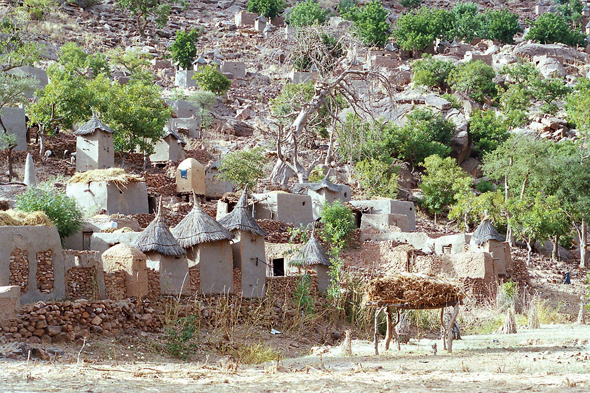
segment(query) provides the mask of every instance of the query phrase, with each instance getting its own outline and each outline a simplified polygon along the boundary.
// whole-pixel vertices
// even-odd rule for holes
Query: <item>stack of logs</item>
[[[0,327],[0,333],[10,340],[21,341],[28,341],[34,343],[51,343],[70,342],[92,333],[113,336],[123,330],[135,328],[148,332],[160,331],[162,324],[161,313],[152,307],[148,299],[137,302],[130,299],[116,302],[111,300],[91,301],[81,299],[76,301],[50,302],[46,303],[40,302],[24,306],[16,317],[5,322]]]
[[[44,252],[37,252],[37,268],[36,277],[37,287],[40,293],[49,293],[53,292],[54,286],[54,276],[53,257],[52,252],[53,251],[49,250]]]

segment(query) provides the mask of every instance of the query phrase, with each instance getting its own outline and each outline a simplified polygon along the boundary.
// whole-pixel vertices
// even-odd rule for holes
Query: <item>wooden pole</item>
[[[453,324],[454,324],[459,311],[459,305],[458,303],[454,306],[454,310],[451,318],[448,325],[447,326],[447,349],[448,353],[452,353],[453,334],[452,330]]]
[[[385,350],[388,350],[389,348],[392,337],[392,321],[391,310],[389,306],[385,308],[386,322],[387,326],[385,341]]]
[[[375,313],[374,326],[374,345],[375,355],[379,355],[378,348],[378,337],[379,333],[378,328],[378,318],[381,312],[383,311],[384,307],[379,307],[381,308],[376,309]]]
[[[445,307],[443,307],[441,308],[440,317],[440,321],[441,327],[442,333],[441,331],[441,336],[443,343],[443,349],[446,350],[447,348],[446,337],[447,339],[447,330],[444,321],[444,315]]]
[[[397,343],[398,351],[401,350],[401,345],[398,334],[396,328],[396,326],[400,323],[401,319],[401,311],[400,309],[396,309],[397,317],[396,321],[392,328],[393,335]]]

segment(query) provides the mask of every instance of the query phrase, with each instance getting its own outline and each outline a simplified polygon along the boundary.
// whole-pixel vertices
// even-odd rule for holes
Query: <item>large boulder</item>
[[[451,140],[451,156],[457,160],[458,165],[460,165],[470,156],[472,145],[472,139],[468,132],[469,126],[468,120],[466,118],[458,109],[452,109],[446,114],[445,118],[454,122],[456,126],[456,131]]]
[[[540,71],[544,78],[557,77],[561,78],[566,76],[566,72],[563,66],[558,59],[553,58],[545,56],[541,56],[539,57],[535,57],[533,61],[536,63],[536,68]]]
[[[523,43],[516,46],[513,51],[514,55],[521,58],[525,58],[531,60],[538,56],[545,56],[557,59],[560,63],[579,64],[586,64],[589,55],[574,48],[561,44],[547,44]]]

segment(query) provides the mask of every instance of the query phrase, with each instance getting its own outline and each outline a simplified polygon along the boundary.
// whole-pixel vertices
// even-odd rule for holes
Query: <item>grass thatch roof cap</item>
[[[131,245],[143,252],[155,252],[169,256],[178,256],[186,254],[186,251],[180,246],[175,238],[170,231],[168,226],[162,214],[161,200],[160,202],[160,206],[157,214],[155,218],[139,235]]]
[[[488,218],[485,218],[478,227],[473,234],[471,239],[476,245],[480,245],[485,243],[490,240],[494,240],[502,242],[506,239],[495,229]]]
[[[341,191],[343,187],[342,185],[336,185],[332,183],[329,179],[329,174],[326,174],[325,178],[320,182],[318,183],[311,183],[304,185],[309,189],[314,191],[318,191],[322,189],[327,189],[332,192],[341,192]]]
[[[313,234],[310,239],[305,245],[301,251],[291,260],[291,264],[298,265],[305,267],[316,265],[320,265],[331,266],[331,262],[327,255],[325,250],[321,243],[320,243]]]
[[[109,127],[103,123],[93,114],[91,119],[87,122],[79,127],[77,131],[73,133],[80,136],[85,135],[90,135],[94,133],[99,130],[109,133],[114,133],[114,130]]]
[[[92,182],[97,182],[104,181],[113,183],[120,186],[126,186],[131,183],[144,182],[143,178],[137,175],[128,173],[123,168],[110,168],[106,169],[99,169],[82,172],[76,172],[68,182],[69,183],[81,183],[88,184]]]
[[[165,133],[162,139],[168,137],[166,136],[171,136],[177,140],[182,144],[186,145],[187,144],[184,140],[174,129],[169,126],[165,126],[164,131]]]
[[[230,240],[234,238],[233,234],[205,212],[196,201],[193,208],[176,227],[172,229],[172,233],[182,247],[187,248],[203,243],[209,242],[213,242],[221,240]]]
[[[250,209],[247,205],[247,188],[245,188],[237,204],[233,210],[219,220],[219,223],[229,231],[239,230],[240,231],[248,231],[255,235],[265,236],[265,232],[257,223],[252,216]]]

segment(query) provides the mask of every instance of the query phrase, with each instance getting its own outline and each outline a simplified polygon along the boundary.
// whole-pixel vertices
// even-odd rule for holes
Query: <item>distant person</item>
[[[563,284],[571,284],[570,273],[569,271],[565,273]]]

